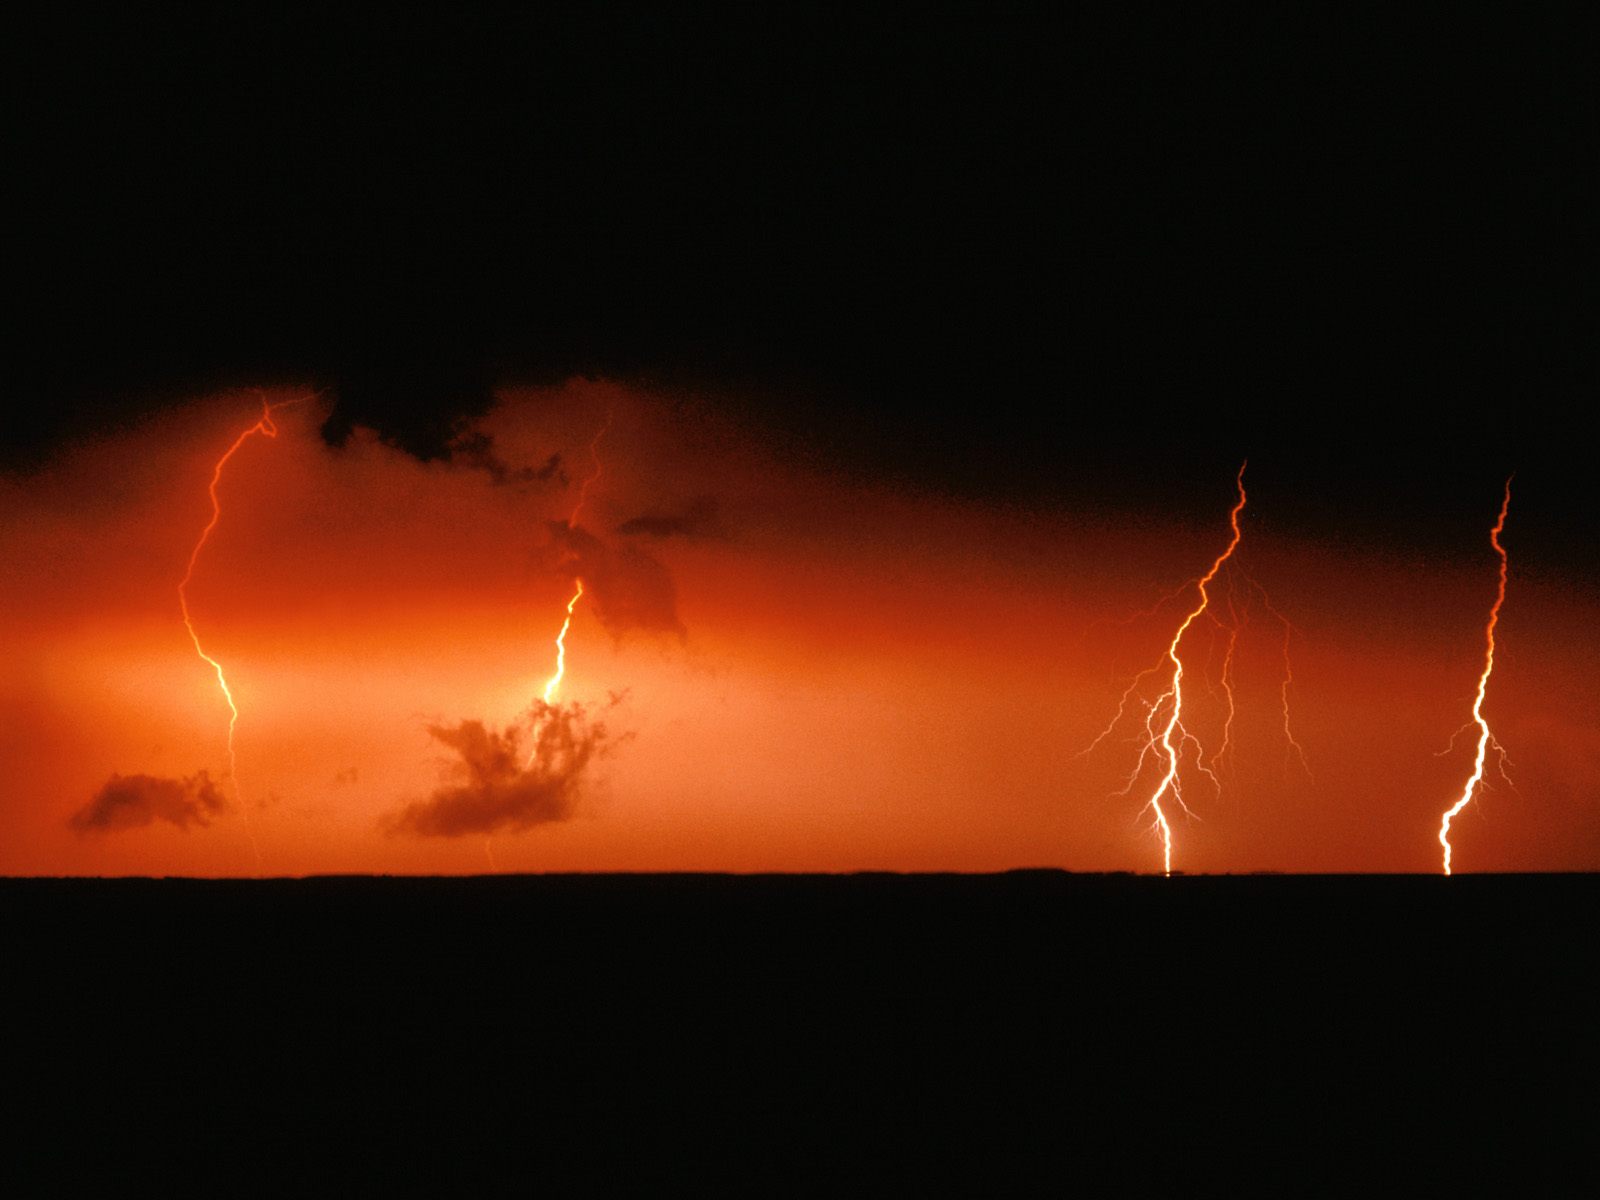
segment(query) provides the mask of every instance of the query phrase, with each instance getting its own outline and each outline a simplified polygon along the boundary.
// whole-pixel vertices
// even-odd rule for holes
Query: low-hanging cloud
[[[196,825],[204,827],[227,808],[223,795],[203,769],[192,777],[172,778],[137,774],[125,776],[114,773],[88,803],[69,819],[69,826],[81,833],[115,832],[143,827],[160,820],[184,829]]]
[[[415,801],[384,822],[387,831],[427,837],[447,837],[517,831],[566,820],[574,811],[586,768],[611,740],[605,724],[589,720],[581,704],[549,705],[536,701],[522,722],[497,732],[476,719],[428,727],[429,734],[452,751],[456,759],[446,768],[446,781],[425,799]]]
[[[584,528],[555,520],[549,523],[556,561],[552,564],[556,569],[582,579],[586,597],[601,625],[616,637],[631,631],[685,637],[685,630],[677,614],[676,584],[666,566],[641,548],[628,543],[612,548]]]

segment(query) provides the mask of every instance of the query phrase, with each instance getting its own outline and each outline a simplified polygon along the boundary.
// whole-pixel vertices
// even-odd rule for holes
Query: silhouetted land
[[[574,1173],[594,1187],[664,1172],[718,1184],[859,1185],[973,1178],[975,1192],[1042,1166],[1064,1185],[1097,1177],[1205,1191],[1253,1179],[1299,1191],[1335,1175],[1413,1184],[1439,1164],[1472,1177],[1507,1169],[1532,1191],[1583,1153],[1596,1131],[1596,991],[1600,970],[1600,876],[1127,878],[1038,871],[991,876],[567,876],[458,879],[320,878],[294,881],[0,880],[0,953],[4,953],[5,1125],[12,1138],[0,1188],[18,1195],[89,1172],[160,1191],[187,1180],[215,1191],[379,1190],[455,1177],[472,1193],[493,1181],[527,1192]]]

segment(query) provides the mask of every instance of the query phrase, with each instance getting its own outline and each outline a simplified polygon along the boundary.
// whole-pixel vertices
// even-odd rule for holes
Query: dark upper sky
[[[1477,547],[1505,471],[1518,467],[1529,491],[1526,537],[1544,537],[1553,563],[1593,569],[1588,432],[1595,393],[1594,110],[1579,86],[1593,52],[1578,23],[1277,15],[1260,24],[1220,23],[1209,13],[986,13],[966,19],[841,17],[759,4],[697,14],[528,15],[509,23],[462,17],[286,20],[269,11],[220,12],[178,23],[64,7],[16,34],[23,97],[8,117],[14,343],[1,368],[12,410],[5,461],[34,462],[61,438],[202,387],[311,377],[339,397],[329,439],[359,422],[424,455],[440,453],[457,417],[482,409],[492,384],[595,372],[707,386],[808,454],[953,493],[1136,509],[1216,505],[1240,456],[1280,495],[1279,522],[1408,544]]]

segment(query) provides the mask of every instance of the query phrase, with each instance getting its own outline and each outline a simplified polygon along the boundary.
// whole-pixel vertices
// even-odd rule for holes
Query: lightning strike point
[[[1445,877],[1452,874],[1452,847],[1449,837],[1452,821],[1471,801],[1483,781],[1488,750],[1492,747],[1498,752],[1503,753],[1482,712],[1488,681],[1493,670],[1496,645],[1495,632],[1505,597],[1508,574],[1508,555],[1500,540],[1508,514],[1512,476],[1506,480],[1502,501],[1496,521],[1490,532],[1490,542],[1499,560],[1497,592],[1485,628],[1485,653],[1484,666],[1479,678],[1472,711],[1472,723],[1478,727],[1478,739],[1474,767],[1458,799],[1442,816],[1438,837],[1443,854],[1442,870]]]

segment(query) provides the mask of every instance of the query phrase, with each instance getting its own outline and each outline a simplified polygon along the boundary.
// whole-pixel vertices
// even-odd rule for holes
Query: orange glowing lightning
[[[1285,673],[1280,687],[1284,734],[1289,748],[1305,769],[1305,755],[1290,729],[1288,696],[1293,677],[1289,667],[1289,644],[1293,626],[1271,603],[1261,585],[1241,570],[1234,556],[1243,536],[1239,519],[1248,499],[1244,485],[1245,464],[1236,475],[1237,498],[1229,514],[1230,540],[1206,573],[1160,601],[1151,612],[1157,611],[1192,585],[1198,588],[1199,602],[1183,619],[1170,640],[1162,663],[1139,672],[1122,695],[1114,718],[1078,756],[1086,756],[1108,737],[1126,715],[1130,703],[1144,681],[1170,664],[1170,681],[1154,701],[1146,702],[1139,757],[1118,796],[1130,793],[1152,755],[1163,765],[1161,778],[1144,807],[1151,813],[1162,841],[1164,873],[1171,875],[1173,843],[1171,821],[1163,801],[1169,798],[1187,814],[1193,815],[1183,799],[1180,769],[1184,748],[1194,745],[1196,767],[1220,793],[1218,773],[1230,754],[1235,710],[1233,686],[1234,659],[1241,618],[1234,577],[1236,571],[1268,612],[1284,629],[1283,650]],[[1221,693],[1227,707],[1220,748],[1207,760],[1198,738],[1183,725],[1185,666],[1179,650],[1185,635],[1203,616],[1228,633],[1220,674]],[[1210,587],[1228,567],[1227,623],[1211,611]]]
[[[557,655],[555,671],[547,681],[543,690],[543,702],[547,705],[551,704],[565,672],[565,638],[570,628],[574,608],[583,594],[582,579],[575,579],[576,590],[566,607],[566,615],[555,641]]]
[[[1170,790],[1175,801],[1185,809],[1178,780],[1178,749],[1171,740],[1181,721],[1183,663],[1177,652],[1181,639],[1192,623],[1206,611],[1209,605],[1208,586],[1237,547],[1242,537],[1238,517],[1246,502],[1242,465],[1236,480],[1238,498],[1230,514],[1231,540],[1198,583],[1200,604],[1185,617],[1169,645],[1167,655],[1173,665],[1172,683],[1151,709],[1146,723],[1149,730],[1161,705],[1170,699],[1170,710],[1167,722],[1159,738],[1167,759],[1167,768],[1159,786],[1148,802],[1162,835],[1164,854],[1164,873],[1170,876],[1172,847],[1170,823],[1161,805],[1161,800]],[[1181,735],[1180,742],[1191,737],[1186,731]]]
[[[546,709],[551,706],[565,674],[566,660],[565,640],[570,628],[575,608],[584,593],[582,578],[574,577],[575,591],[566,606],[565,616],[555,641],[557,655],[555,669],[544,685],[541,699]],[[615,414],[608,412],[606,420],[589,445],[592,468],[591,472],[582,482],[573,508],[566,521],[567,529],[573,529],[587,499],[590,489],[603,475],[603,465],[599,455],[599,445],[611,427]],[[539,741],[537,728],[526,766],[531,767],[537,758]]]
[[[208,490],[212,508],[211,517],[201,532],[191,552],[185,573],[177,588],[183,622],[198,656],[212,668],[230,712],[227,739],[231,781],[243,812],[243,803],[238,780],[235,744],[235,733],[240,713],[220,662],[207,653],[203,647],[195,627],[189,605],[187,592],[194,576],[201,552],[220,521],[221,509],[218,489],[225,466],[251,437],[258,435],[271,439],[277,436],[278,428],[271,416],[275,410],[301,403],[314,397],[307,396],[270,405],[263,395],[261,416],[254,424],[240,433],[215,464]]]
[[[614,411],[609,411],[604,423],[590,443],[589,448],[592,467],[590,475],[586,477],[580,485],[579,493],[572,511],[567,520],[568,529],[573,528],[587,499],[590,488],[600,479],[603,473],[603,465],[599,456],[599,445],[609,431],[614,419]]]
[[[1486,648],[1484,666],[1479,679],[1472,711],[1472,722],[1477,725],[1479,733],[1474,768],[1459,798],[1443,815],[1438,836],[1443,852],[1443,874],[1452,875],[1452,850],[1449,834],[1452,821],[1471,801],[1484,776],[1487,751],[1492,748],[1504,759],[1504,750],[1494,737],[1482,713],[1487,684],[1493,669],[1496,645],[1495,632],[1505,597],[1508,572],[1508,559],[1506,551],[1499,539],[1504,529],[1509,506],[1511,478],[1507,478],[1496,523],[1490,531],[1490,540],[1499,560],[1497,593],[1485,628]]]
[[[186,571],[178,586],[178,593],[183,621],[199,657],[211,666],[230,712],[227,741],[231,777],[237,796],[239,788],[236,767],[235,732],[240,713],[220,663],[204,651],[194,625],[188,603],[187,590],[192,580],[200,554],[221,519],[221,508],[217,490],[225,465],[253,435],[276,438],[278,428],[271,418],[271,407],[263,399],[262,414],[257,422],[239,434],[215,465],[209,487],[212,512],[190,555]]]

